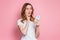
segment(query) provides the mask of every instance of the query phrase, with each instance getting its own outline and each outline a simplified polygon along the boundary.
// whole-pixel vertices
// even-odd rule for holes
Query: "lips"
[[[32,14],[30,12],[27,14]]]

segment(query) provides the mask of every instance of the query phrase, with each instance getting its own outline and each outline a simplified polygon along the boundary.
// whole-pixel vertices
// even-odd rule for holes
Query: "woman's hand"
[[[35,25],[39,25],[39,20],[35,19],[35,22],[34,20]]]
[[[40,34],[39,29],[39,21],[37,20],[35,20],[35,37],[38,38]]]
[[[35,37],[38,38],[40,34],[39,29],[39,23],[40,19],[39,21],[40,17],[36,17],[34,22],[35,24]]]
[[[40,16],[36,16],[35,19],[34,23],[37,25],[39,25],[40,20]]]

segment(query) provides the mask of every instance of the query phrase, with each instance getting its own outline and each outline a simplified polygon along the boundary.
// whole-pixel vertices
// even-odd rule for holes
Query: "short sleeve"
[[[21,19],[18,19],[17,21],[17,25],[22,25]]]
[[[18,27],[20,25],[22,28],[22,30],[25,26],[25,24],[20,21],[23,19],[18,19],[17,22]]]

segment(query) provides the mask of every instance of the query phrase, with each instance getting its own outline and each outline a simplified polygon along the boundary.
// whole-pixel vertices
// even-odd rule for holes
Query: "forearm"
[[[28,26],[26,24],[25,28],[22,29],[22,33],[25,35],[27,34]]]
[[[39,32],[39,26],[38,28],[36,24],[35,33],[35,37],[38,38],[40,33]]]

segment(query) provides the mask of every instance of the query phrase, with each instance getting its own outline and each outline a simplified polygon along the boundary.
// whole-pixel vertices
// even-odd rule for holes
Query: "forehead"
[[[27,5],[26,8],[32,8],[32,6],[31,5]]]

